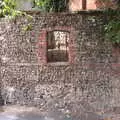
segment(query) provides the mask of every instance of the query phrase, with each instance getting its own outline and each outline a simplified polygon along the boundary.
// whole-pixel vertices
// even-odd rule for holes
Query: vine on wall
[[[108,22],[105,26],[105,35],[106,39],[111,41],[111,42],[115,44],[119,44],[120,42],[120,11],[118,10],[114,10],[110,9],[106,11],[106,15],[108,16]]]

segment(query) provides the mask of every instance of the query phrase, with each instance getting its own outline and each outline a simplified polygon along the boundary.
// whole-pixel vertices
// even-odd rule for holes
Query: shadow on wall
[[[1,93],[1,89],[0,92],[0,106],[3,106],[4,105],[4,101]]]

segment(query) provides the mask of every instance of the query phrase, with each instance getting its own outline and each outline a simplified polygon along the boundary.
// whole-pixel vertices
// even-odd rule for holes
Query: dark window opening
[[[68,47],[69,36],[69,32],[63,31],[59,31],[55,30],[57,31],[51,31],[47,33],[47,61],[50,62],[67,62],[68,60],[69,53],[68,52],[69,48]]]

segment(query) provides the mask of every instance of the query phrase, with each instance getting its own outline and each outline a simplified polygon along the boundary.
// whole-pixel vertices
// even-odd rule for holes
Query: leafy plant
[[[48,12],[62,12],[66,10],[67,8],[67,6],[68,0],[35,0],[35,4],[41,11]]]
[[[32,25],[30,24],[23,26],[22,30],[25,32],[28,31],[32,30]]]
[[[120,42],[120,11],[118,10],[107,10],[107,15],[109,19],[108,24],[105,25],[105,37],[112,42],[115,43],[119,44]]]
[[[14,18],[19,15],[22,15],[22,12],[18,11],[15,9],[16,5],[16,0],[4,0],[0,2],[1,3],[0,6],[0,17],[5,17]]]

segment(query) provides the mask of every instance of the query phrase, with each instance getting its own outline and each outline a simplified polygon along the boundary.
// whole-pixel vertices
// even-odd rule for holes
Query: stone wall
[[[92,113],[99,116],[106,117],[108,112],[119,111],[120,105],[120,93],[119,95],[120,87],[120,59],[119,50],[112,47],[111,43],[104,40],[103,35],[104,15],[100,12],[83,12],[72,14],[67,13],[55,14],[42,14],[35,12],[37,13],[32,13],[33,19],[29,17],[23,17],[13,21],[9,21],[1,20],[0,25],[0,76],[1,94],[3,99],[6,100],[6,103],[26,105],[33,106],[38,106],[42,109],[58,109],[65,113],[65,114],[82,117],[84,120],[87,113],[88,116],[91,112]],[[48,63],[47,60],[46,48],[47,40],[46,33],[53,30],[66,30],[70,32],[69,51],[70,56],[68,62]],[[115,117],[112,113],[109,117]]]

